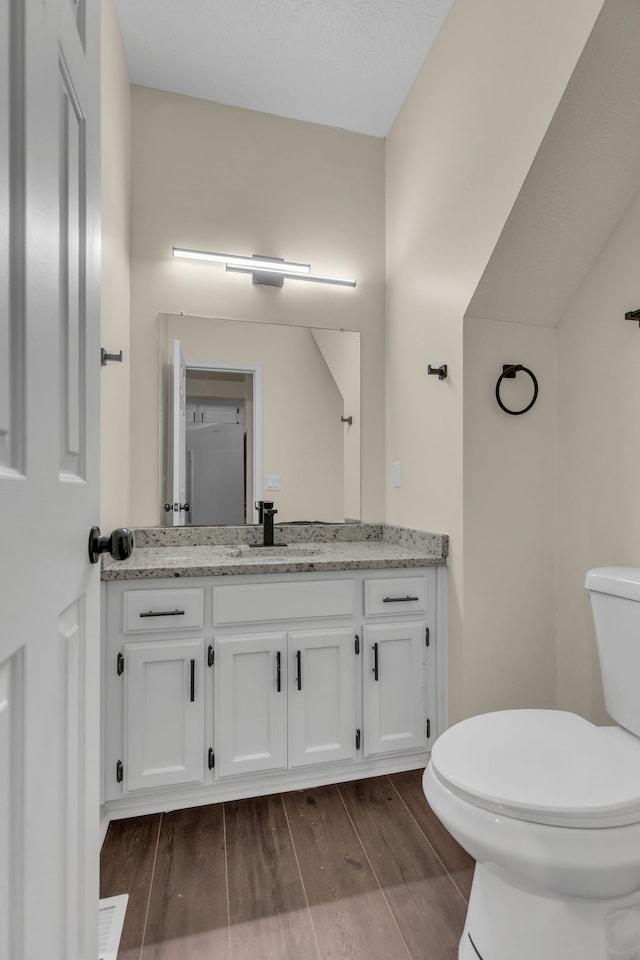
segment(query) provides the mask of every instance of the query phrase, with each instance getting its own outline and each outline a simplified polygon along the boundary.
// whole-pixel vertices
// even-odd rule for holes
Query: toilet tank
[[[585,586],[589,592],[596,633],[606,707],[608,713],[617,723],[635,735],[640,737],[640,568],[626,567],[606,567],[588,571]]]

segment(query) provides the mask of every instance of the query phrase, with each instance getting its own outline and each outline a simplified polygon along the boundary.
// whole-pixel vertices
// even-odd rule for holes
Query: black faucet
[[[278,511],[274,507],[274,503],[271,501],[263,501],[263,546],[274,546],[274,516]]]
[[[258,524],[262,525],[264,519],[263,515],[264,507],[264,501],[260,500],[255,502],[255,508],[258,513]]]

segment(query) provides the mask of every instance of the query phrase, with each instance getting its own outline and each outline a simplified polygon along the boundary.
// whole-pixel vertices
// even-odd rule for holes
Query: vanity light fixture
[[[173,246],[172,250],[174,256],[183,258],[225,263],[229,266],[234,266],[240,269],[246,269],[251,272],[256,269],[263,271],[282,273],[284,271],[292,275],[309,274],[311,269],[309,264],[296,263],[270,258],[263,258],[255,256],[249,257],[180,248]]]
[[[256,255],[249,257],[172,247],[173,255],[178,257],[225,263],[227,272],[247,273],[252,275],[254,284],[263,284],[282,287],[285,279],[307,280],[314,282],[354,287],[357,280],[340,278],[311,274],[310,265],[286,261],[280,258],[261,257]]]

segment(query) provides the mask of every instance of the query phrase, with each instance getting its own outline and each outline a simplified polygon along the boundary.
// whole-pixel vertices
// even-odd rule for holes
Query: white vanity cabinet
[[[126,815],[310,786],[424,766],[431,743],[444,724],[444,623],[446,567],[338,571],[105,581],[104,594],[103,800],[107,810]]]
[[[204,713],[204,694],[202,689],[204,638],[172,640],[164,639],[124,644],[124,660],[126,667],[124,682],[124,728],[126,732],[124,750],[127,790],[134,790],[203,781]]]
[[[213,590],[215,669],[216,767],[221,778],[254,771],[300,767],[354,758],[356,727],[355,649],[357,596],[355,579],[308,579],[271,582],[247,582],[216,586]]]
[[[355,754],[355,706],[354,633],[352,629],[324,629],[218,637],[215,644],[216,655],[215,668],[216,768],[220,777],[236,776],[246,773],[289,768],[353,758]]]
[[[105,795],[204,782],[205,693],[204,592],[203,588],[167,589],[150,588],[130,589],[107,591],[105,614],[108,630],[104,647],[105,705]]]
[[[365,624],[363,631],[364,653],[363,709],[364,715],[364,756],[369,756],[427,749],[431,731],[431,719],[427,712],[428,655],[433,627],[427,623],[427,615],[433,613],[436,603],[434,578],[404,576],[395,578],[367,579],[364,584],[364,602]]]

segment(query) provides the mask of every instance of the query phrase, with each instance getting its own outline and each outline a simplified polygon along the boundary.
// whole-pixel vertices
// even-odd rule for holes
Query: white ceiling
[[[115,0],[132,83],[291,118],[333,126],[381,137],[386,136],[453,0]]]

